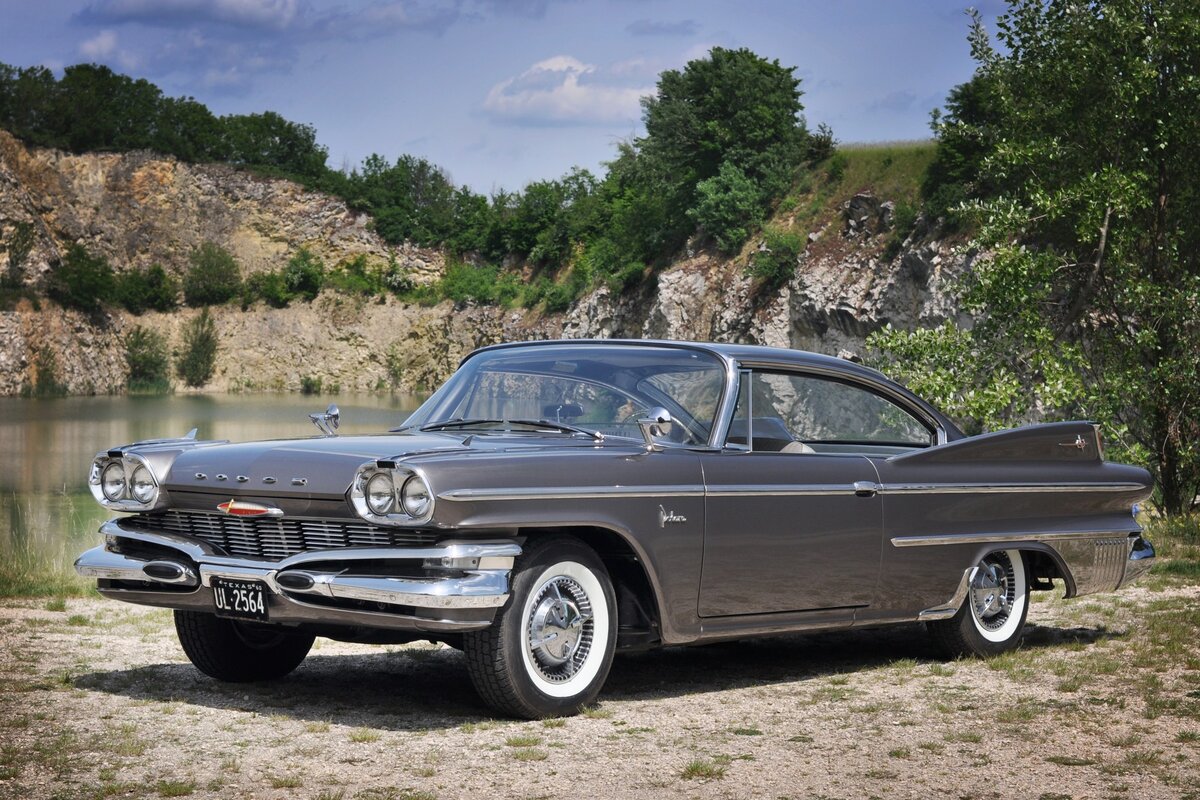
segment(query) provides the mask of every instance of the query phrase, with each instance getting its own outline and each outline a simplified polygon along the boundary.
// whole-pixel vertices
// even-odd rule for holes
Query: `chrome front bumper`
[[[135,603],[180,609],[213,610],[212,578],[261,581],[267,588],[271,622],[327,624],[427,631],[462,631],[486,628],[508,598],[509,576],[520,546],[512,541],[477,541],[445,542],[433,547],[349,548],[304,552],[276,562],[231,557],[200,540],[169,533],[129,529],[114,519],[100,528],[107,542],[82,554],[74,563],[78,575],[100,579],[101,594]],[[380,574],[381,564],[406,571],[403,577]]]

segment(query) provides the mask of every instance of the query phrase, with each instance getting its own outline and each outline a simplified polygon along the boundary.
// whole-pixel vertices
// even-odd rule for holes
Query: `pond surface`
[[[377,433],[399,425],[425,398],[405,395],[374,395],[323,397],[282,394],[274,395],[190,395],[147,397],[104,396],[51,399],[0,398],[0,596],[21,593],[21,584],[70,583],[71,563],[81,551],[99,543],[98,526],[111,515],[94,501],[85,483],[90,462],[99,450],[139,440],[183,435],[195,426],[199,438],[238,441],[309,436],[317,433],[307,416],[335,401],[342,412],[339,433]]]

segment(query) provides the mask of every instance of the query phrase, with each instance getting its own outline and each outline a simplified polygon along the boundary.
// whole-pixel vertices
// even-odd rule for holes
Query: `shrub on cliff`
[[[281,275],[286,289],[289,293],[306,301],[310,302],[316,298],[323,286],[325,269],[322,260],[306,248],[301,247],[297,253],[290,258]]]
[[[130,392],[139,393],[167,393],[170,389],[170,360],[166,339],[161,333],[137,325],[125,338],[125,357],[129,372],[127,386]]]
[[[747,271],[751,276],[760,280],[764,289],[773,290],[788,282],[794,275],[799,255],[804,249],[805,241],[801,234],[794,231],[776,227],[768,227],[764,232],[763,247],[753,254]]]
[[[114,296],[115,301],[134,314],[141,314],[148,310],[168,312],[174,309],[178,304],[179,281],[159,264],[154,264],[144,269],[131,269],[116,277]]]
[[[260,300],[275,308],[284,308],[291,302],[292,295],[287,288],[284,276],[278,271],[255,273],[248,276],[242,285],[241,296],[242,309],[245,310],[256,301]]]
[[[176,354],[176,373],[189,387],[200,387],[207,383],[213,375],[218,344],[215,323],[206,307],[195,317],[184,325],[182,345]]]
[[[736,253],[749,235],[751,227],[760,224],[762,219],[761,196],[756,184],[746,176],[739,167],[728,161],[722,164],[717,175],[699,183],[696,188],[698,196],[695,207],[687,213],[717,244],[722,251],[729,254]]]
[[[47,294],[62,306],[89,312],[97,311],[112,295],[114,285],[112,269],[104,257],[91,255],[83,245],[77,243],[71,247],[63,261],[53,274],[47,286]]]
[[[183,290],[186,304],[195,307],[225,303],[237,296],[241,288],[240,270],[236,261],[230,253],[214,243],[206,242],[189,254],[189,267],[183,279]]]

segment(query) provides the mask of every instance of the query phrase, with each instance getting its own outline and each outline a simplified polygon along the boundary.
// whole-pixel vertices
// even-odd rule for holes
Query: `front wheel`
[[[966,598],[953,618],[926,623],[937,645],[949,656],[991,656],[1013,649],[1018,644],[1028,614],[1028,582],[1026,565],[1022,553],[1016,550],[991,552],[980,561],[969,584]]]
[[[504,714],[533,719],[574,714],[597,697],[611,667],[617,630],[615,596],[607,570],[593,551],[578,541],[564,536],[532,541],[515,565],[510,598],[489,629],[464,634],[463,647],[471,680],[484,701]]]
[[[249,682],[275,679],[290,673],[303,661],[313,644],[314,636],[272,626],[241,622],[216,616],[211,613],[175,610],[174,617],[177,634],[185,654],[200,671],[219,680],[229,682]]]

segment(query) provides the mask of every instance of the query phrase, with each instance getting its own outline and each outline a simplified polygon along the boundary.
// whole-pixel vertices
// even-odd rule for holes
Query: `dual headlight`
[[[160,492],[159,485],[149,465],[138,456],[129,455],[122,457],[100,456],[93,461],[89,476],[89,487],[96,500],[102,505],[117,510],[136,511],[152,509],[158,501]]]
[[[434,499],[428,483],[421,474],[401,467],[368,464],[361,468],[356,475],[351,491],[351,501],[357,513],[365,519],[376,524],[397,525],[427,522],[431,518],[434,504]]]

